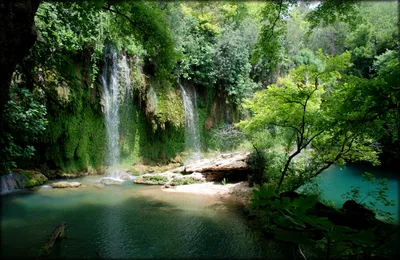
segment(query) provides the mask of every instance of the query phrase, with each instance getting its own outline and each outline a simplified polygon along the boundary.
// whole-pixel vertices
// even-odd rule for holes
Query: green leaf
[[[289,197],[284,197],[283,196],[282,201],[281,207],[284,209],[290,209],[291,207],[291,202]]]
[[[278,209],[282,208],[281,207],[281,201],[279,199],[275,199],[274,202],[274,207]]]
[[[281,230],[278,230],[274,233],[276,234],[276,238],[283,241],[292,242],[296,244],[314,244],[314,242],[304,235],[303,232],[299,232],[286,230],[279,231]]]
[[[338,225],[334,227],[334,231],[335,230],[339,232],[349,233],[353,232],[357,232],[358,231],[354,229],[346,226],[342,226]]]
[[[306,227],[305,224],[300,221],[301,220],[296,220],[296,219],[289,216],[288,215],[284,215],[284,218],[291,223],[298,227],[304,228]]]
[[[362,230],[355,234],[349,235],[346,237],[355,243],[361,245],[374,245],[376,242],[375,235],[376,227],[374,228],[369,229],[365,230]]]

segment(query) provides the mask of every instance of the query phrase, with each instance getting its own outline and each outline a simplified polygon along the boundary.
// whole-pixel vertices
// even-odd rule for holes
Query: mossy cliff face
[[[46,96],[47,117],[49,122],[45,136],[37,146],[38,154],[44,155],[37,159],[37,163],[44,164],[51,169],[60,169],[65,173],[71,172],[94,171],[102,169],[105,163],[106,149],[106,129],[102,93],[103,89],[99,74],[92,87],[85,71],[83,63],[78,57],[67,72],[44,72],[46,87],[44,92]],[[125,166],[131,166],[140,160],[145,163],[155,162],[160,163],[169,163],[180,153],[184,151],[185,144],[184,127],[185,116],[181,91],[175,79],[162,79],[142,73],[143,62],[136,56],[132,55],[125,58],[130,72],[130,82],[131,86],[128,91],[121,91],[119,112],[120,120],[119,131],[120,163]],[[222,105],[217,108],[213,106],[216,95],[204,90],[201,86],[195,86],[198,93],[198,109],[201,139],[203,152],[208,149],[209,132],[210,128],[222,121],[226,121],[226,117],[216,115],[228,111]],[[207,127],[207,118],[212,118],[212,125]],[[123,87],[124,82],[118,82]]]
[[[180,125],[176,125],[169,121],[165,121],[161,124],[158,120],[161,113],[149,114],[139,109],[136,104],[130,101],[129,103],[124,105],[120,111],[121,115],[120,135],[121,163],[126,164],[134,164],[138,159],[142,159],[145,161],[161,162],[165,163],[184,150],[184,128]]]
[[[45,155],[37,161],[53,169],[61,169],[66,172],[74,172],[101,169],[105,162],[106,144],[106,132],[102,101],[102,87],[100,79],[90,88],[85,77],[83,66],[77,61],[72,71],[67,75],[56,74],[52,72],[46,73],[46,103],[49,123],[47,129],[46,134],[41,143],[37,145],[38,153]],[[129,59],[128,63],[131,70],[131,80],[132,88],[121,100],[119,112],[120,116],[119,138],[120,152],[120,162],[125,165],[132,165],[139,159],[146,161],[167,162],[184,149],[184,112],[179,90],[175,89],[173,83],[167,80],[159,80],[153,77],[145,77],[139,64],[131,61],[137,57]]]
[[[98,168],[103,164],[105,135],[104,118],[100,104],[100,92],[101,86],[97,83],[93,89],[84,84],[84,80],[81,75],[82,70],[81,66],[76,65],[74,69],[74,75],[70,75],[65,81],[61,80],[59,75],[48,76],[46,80],[47,86],[46,92],[48,117],[49,122],[46,135],[41,146],[41,149],[45,156],[43,159],[50,168],[59,168],[69,171],[77,171],[86,170],[90,168]]]

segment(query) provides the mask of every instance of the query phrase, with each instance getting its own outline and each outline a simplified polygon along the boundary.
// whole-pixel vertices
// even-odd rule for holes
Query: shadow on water
[[[343,196],[344,194],[349,192],[355,187],[360,187],[360,194],[361,198],[367,197],[363,202],[376,201],[370,196],[366,197],[367,194],[372,191],[377,191],[378,187],[367,181],[363,181],[362,175],[366,172],[372,173],[377,181],[387,179],[388,188],[387,195],[387,199],[395,201],[395,207],[387,207],[380,203],[376,204],[375,209],[377,209],[393,213],[395,221],[399,221],[400,212],[399,203],[399,195],[400,175],[394,171],[384,170],[378,167],[374,167],[363,164],[349,164],[351,165],[340,166],[336,165],[332,166],[326,170],[320,175],[316,177],[317,182],[322,193],[323,198],[334,202],[336,206],[340,208],[346,200]]]
[[[178,201],[166,194],[153,196],[150,189],[134,188],[127,197],[128,191],[123,187],[108,187],[101,190],[89,190],[60,191],[50,189],[44,192],[34,191],[27,191],[2,197],[1,236],[1,257],[35,257],[39,249],[47,239],[55,227],[64,220],[67,224],[66,233],[68,238],[56,243],[50,258],[79,258],[99,256],[103,258],[191,258],[195,257],[230,258],[260,258],[269,255],[276,255],[280,252],[272,252],[266,248],[258,234],[249,229],[242,217],[228,207],[223,209],[213,206],[198,197],[182,195]],[[140,195],[135,195],[136,190]]]
[[[372,166],[368,163],[364,163],[360,162],[361,163],[353,163],[348,165],[342,166],[336,166],[343,169],[348,169],[352,171],[352,173],[360,177],[361,178],[363,173],[367,172],[372,173],[376,178],[380,178],[381,179],[385,178],[389,181],[398,181],[400,180],[400,176],[395,169],[385,169],[378,166]]]

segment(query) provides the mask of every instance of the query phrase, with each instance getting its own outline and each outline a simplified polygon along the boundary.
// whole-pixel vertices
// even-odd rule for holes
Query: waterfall
[[[130,68],[129,68],[126,55],[122,55],[121,61],[119,63],[119,67],[121,80],[121,84],[125,85],[125,91],[126,89],[125,97],[127,100],[130,95],[131,84],[130,75]]]
[[[13,175],[13,174],[9,173],[11,174],[4,175],[0,177],[0,194],[5,194],[14,190],[22,188],[18,185],[18,184]]]
[[[178,78],[178,83],[181,89],[182,93],[184,106],[185,116],[185,150],[189,152],[189,161],[194,160],[199,160],[201,155],[200,150],[200,138],[198,126],[197,98],[195,88],[193,87],[185,89]]]
[[[118,98],[119,94],[118,81],[118,63],[116,50],[111,48],[107,48],[105,53],[104,64],[102,72],[103,94],[103,98],[104,102],[107,144],[106,163],[107,165],[112,167],[117,165],[119,161],[119,102]]]
[[[129,93],[131,85],[130,78],[130,72],[125,55],[124,54],[119,62],[116,50],[113,48],[106,48],[105,51],[104,63],[102,71],[103,96],[106,130],[106,163],[109,167],[106,173],[109,177],[113,178],[120,179],[120,171],[114,168],[118,166],[120,159],[120,144],[119,146],[120,138],[119,130],[120,124],[120,108],[123,102],[123,98],[129,98]]]
[[[24,188],[24,180],[26,180],[26,178],[23,174],[15,173],[11,173],[4,175],[0,176],[0,193],[1,195],[6,194],[10,192],[17,191]]]

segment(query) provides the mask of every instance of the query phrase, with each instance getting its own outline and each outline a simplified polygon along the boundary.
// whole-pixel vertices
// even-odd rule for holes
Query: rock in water
[[[52,187],[55,188],[76,188],[81,186],[82,184],[78,182],[68,182],[63,181],[59,182],[56,182],[51,184]]]
[[[122,181],[117,180],[108,178],[103,178],[100,182],[101,184],[106,185],[122,185]]]
[[[0,177],[1,187],[0,185],[0,190],[2,194],[10,191],[37,186],[41,185],[48,180],[43,174],[37,171],[17,169],[13,169],[11,173]]]
[[[205,177],[207,181],[220,181],[224,178],[232,179],[243,180],[247,179],[247,172],[248,168],[247,161],[250,153],[230,153],[226,154],[222,154],[214,158],[200,160],[196,162],[177,168],[170,172],[176,173],[178,172],[183,174],[200,173]]]
[[[121,170],[120,175],[119,177],[123,180],[130,180],[131,179],[131,175],[125,172],[122,172]]]

